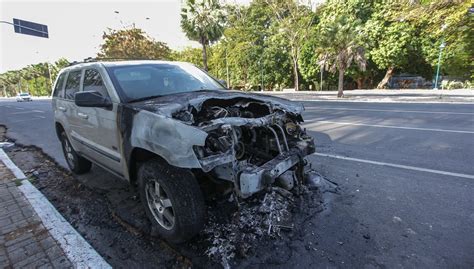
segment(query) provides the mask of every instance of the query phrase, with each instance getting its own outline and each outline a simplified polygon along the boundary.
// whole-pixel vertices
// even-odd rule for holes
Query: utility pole
[[[262,59],[263,58],[260,58],[260,62],[261,76],[261,91],[264,91],[264,87],[263,74]]]
[[[439,78],[440,66],[442,55],[443,48],[446,46],[444,41],[443,41],[440,46],[439,49],[439,54],[437,68],[436,76],[435,80],[435,84],[434,89],[437,90],[438,90],[438,84]]]
[[[225,49],[225,53],[226,69],[226,80],[227,88],[230,88],[230,84],[229,71],[228,61],[227,54],[227,45]]]
[[[53,86],[51,72],[50,66],[49,62],[45,63],[47,64],[49,77],[50,84],[50,88],[54,87]]]
[[[323,71],[324,71],[322,67],[321,66],[321,70],[320,83],[320,91],[323,91]]]
[[[442,52],[446,45],[443,39],[445,38],[442,38],[441,41],[441,43],[439,47],[439,54],[437,68],[436,76],[435,80],[435,84],[434,89],[437,90],[438,90],[438,83],[439,79],[440,65],[442,56]],[[444,32],[448,25],[447,24],[443,24],[441,27],[441,32]]]
[[[18,93],[21,93],[22,87],[21,82],[21,78],[22,80],[20,73],[17,75],[19,75],[18,88]]]

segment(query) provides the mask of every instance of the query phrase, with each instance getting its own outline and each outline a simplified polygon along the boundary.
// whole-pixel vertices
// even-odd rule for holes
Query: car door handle
[[[67,109],[64,107],[60,106],[59,105],[58,110],[65,112]]]
[[[88,117],[88,115],[83,113],[78,112],[77,114],[80,118],[87,119]]]

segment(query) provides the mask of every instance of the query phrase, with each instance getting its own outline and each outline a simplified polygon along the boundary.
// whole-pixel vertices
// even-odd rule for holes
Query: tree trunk
[[[299,83],[298,68],[297,59],[295,59],[293,60],[294,78],[294,85],[295,91],[299,91]]]
[[[356,81],[357,85],[357,89],[363,89],[364,85],[365,78],[358,78]]]
[[[203,67],[206,72],[208,71],[207,60],[207,46],[205,38],[202,37],[201,39],[202,49],[203,65]]]
[[[337,96],[338,98],[343,97],[343,93],[344,79],[344,72],[345,70],[341,68],[339,68],[338,86],[338,92]]]
[[[384,77],[381,82],[377,85],[377,89],[381,89],[385,88],[386,85],[389,81],[393,74],[394,68],[395,67],[389,67]]]

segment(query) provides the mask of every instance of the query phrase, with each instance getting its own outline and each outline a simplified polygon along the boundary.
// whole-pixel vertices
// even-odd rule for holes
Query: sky
[[[14,33],[13,26],[8,24],[0,23],[0,73],[24,67],[30,64],[48,61],[52,62],[62,57],[72,61],[80,61],[88,57],[95,57],[102,42],[102,34],[107,28],[118,29],[129,26],[134,23],[136,27],[141,28],[149,35],[156,40],[166,42],[171,49],[182,49],[188,46],[197,47],[198,43],[188,40],[180,28],[180,22],[181,0],[140,0],[136,1],[90,0],[79,1],[75,0],[0,0],[0,21],[12,22],[13,18],[17,18],[47,25],[49,32],[49,39]],[[243,4],[248,4],[251,0],[228,0],[227,2]]]

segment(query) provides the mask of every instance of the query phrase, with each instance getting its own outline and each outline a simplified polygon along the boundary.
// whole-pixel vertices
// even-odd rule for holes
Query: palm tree
[[[358,20],[350,19],[343,15],[341,15],[331,22],[322,26],[318,40],[319,44],[317,51],[319,55],[319,66],[334,73],[337,69],[339,73],[338,80],[338,97],[343,97],[344,72],[354,63],[362,70],[365,70],[366,60],[363,47],[361,45],[360,34],[361,32]]]
[[[181,26],[187,37],[194,41],[198,41],[202,46],[203,67],[206,71],[208,70],[207,61],[207,46],[211,43],[218,40],[222,35],[225,15],[218,0],[187,0],[185,7],[182,8],[181,17]]]

